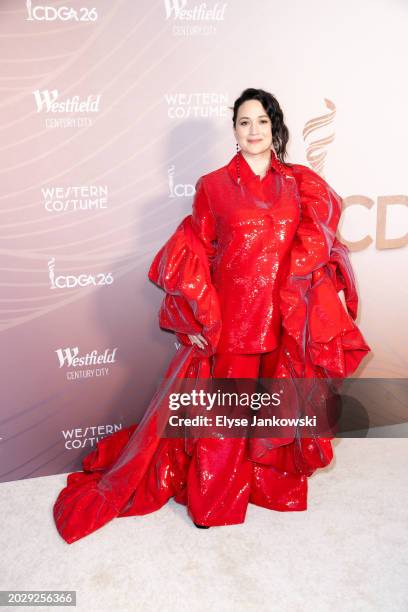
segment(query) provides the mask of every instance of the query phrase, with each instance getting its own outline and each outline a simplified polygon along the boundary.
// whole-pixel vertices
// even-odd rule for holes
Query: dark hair
[[[258,88],[246,88],[234,102],[234,106],[229,108],[233,111],[232,121],[235,129],[238,111],[242,103],[248,100],[258,100],[262,105],[270,119],[272,124],[272,142],[277,156],[282,163],[285,163],[284,159],[287,155],[286,146],[289,139],[289,132],[287,127],[284,122],[284,117],[280,106],[276,98],[270,93]]]

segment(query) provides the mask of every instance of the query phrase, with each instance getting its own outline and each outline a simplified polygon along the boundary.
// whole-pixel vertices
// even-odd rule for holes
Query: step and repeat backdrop
[[[1,345],[0,480],[5,481],[71,471],[102,437],[140,420],[176,348],[173,334],[159,330],[157,313],[164,294],[146,278],[152,258],[190,209],[198,177],[227,163],[236,154],[230,106],[246,86],[270,90],[280,101],[291,136],[288,161],[308,165],[321,174],[345,200],[338,237],[350,247],[360,298],[359,325],[373,351],[356,376],[398,378],[407,376],[406,262],[408,194],[405,163],[407,87],[405,46],[408,5],[402,0],[360,0],[357,7],[349,0],[328,3],[324,0],[199,2],[194,0],[0,0],[0,337]]]

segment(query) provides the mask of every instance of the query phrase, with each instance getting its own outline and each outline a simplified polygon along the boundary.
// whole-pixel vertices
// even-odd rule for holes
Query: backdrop
[[[280,101],[290,133],[289,161],[314,167],[345,200],[339,236],[350,248],[361,301],[358,324],[374,352],[355,375],[367,377],[403,377],[407,376],[406,298],[407,193],[405,147],[407,140],[406,29],[408,6],[405,0],[324,0],[197,2],[190,0],[86,0],[46,1],[0,0],[0,154],[1,352],[0,479],[6,481],[73,470],[101,437],[140,419],[176,348],[173,334],[159,330],[157,314],[163,293],[146,278],[151,259],[190,209],[196,181],[201,175],[226,164],[236,152],[229,107],[245,87],[260,87],[272,92]]]

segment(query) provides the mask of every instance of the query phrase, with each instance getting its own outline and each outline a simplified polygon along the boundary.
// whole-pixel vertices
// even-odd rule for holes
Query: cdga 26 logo
[[[26,0],[26,4],[27,16],[26,20],[31,21],[54,21],[58,20],[65,21],[70,21],[93,22],[97,20],[98,16],[96,8],[90,8],[84,7],[76,9],[71,7],[64,6],[54,7],[56,6],[33,5],[32,0]]]

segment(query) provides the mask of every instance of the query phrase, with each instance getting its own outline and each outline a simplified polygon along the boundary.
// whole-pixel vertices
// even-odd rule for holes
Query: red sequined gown
[[[197,183],[192,213],[183,219],[151,264],[148,277],[166,292],[159,314],[160,327],[174,331],[181,344],[173,358],[141,422],[101,440],[94,451],[83,459],[83,471],[70,474],[54,505],[54,519],[60,535],[69,543],[84,537],[116,517],[148,514],[160,508],[172,497],[185,506],[193,521],[201,525],[212,526],[242,523],[249,503],[280,511],[306,510],[307,504],[307,479],[316,469],[328,465],[332,458],[331,438],[269,439],[265,445],[263,439],[225,438],[174,439],[160,437],[167,409],[166,394],[175,378],[209,378],[214,353],[244,354],[277,351],[275,378],[343,378],[352,374],[370,349],[355,323],[358,301],[353,273],[345,247],[335,236],[341,212],[341,198],[320,176],[306,166],[295,164],[282,164],[272,151],[270,168],[262,179],[253,172],[241,153],[236,154],[228,164],[200,178]],[[187,337],[201,332],[209,343],[204,350],[192,344]],[[337,294],[344,289],[346,310]]]

